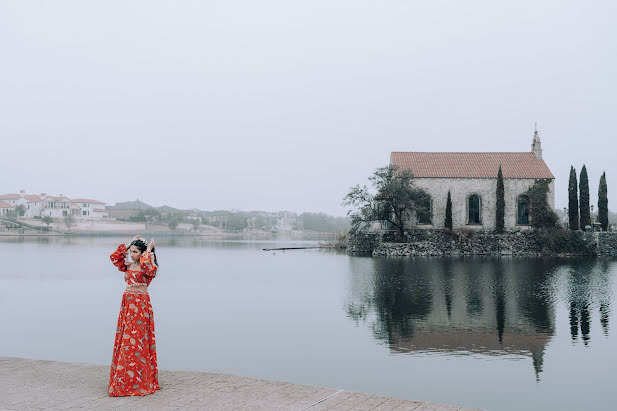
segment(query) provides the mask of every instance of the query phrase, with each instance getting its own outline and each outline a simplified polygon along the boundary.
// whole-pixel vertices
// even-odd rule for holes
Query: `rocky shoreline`
[[[350,237],[347,251],[351,254],[357,254],[377,256],[405,256],[432,257],[455,256],[512,256],[535,257],[551,256],[562,257],[589,256],[600,256],[613,257],[617,256],[617,232],[590,232],[577,234],[577,248],[562,252],[547,250],[546,243],[546,236],[534,231],[522,231],[498,234],[489,232],[465,233],[448,233],[441,230],[411,230],[407,233],[407,242],[393,242],[393,232],[380,232],[356,234]]]

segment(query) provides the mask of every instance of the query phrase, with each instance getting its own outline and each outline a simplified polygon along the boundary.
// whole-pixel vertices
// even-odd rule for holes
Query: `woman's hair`
[[[147,244],[141,239],[138,239],[134,240],[130,243],[129,248],[134,245],[135,246],[143,253],[147,248]],[[153,247],[151,251],[154,257],[154,261],[158,268],[158,264],[156,255],[155,251],[155,247]]]

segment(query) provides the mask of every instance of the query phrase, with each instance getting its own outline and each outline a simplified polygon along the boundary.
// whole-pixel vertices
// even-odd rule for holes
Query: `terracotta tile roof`
[[[24,195],[24,198],[30,202],[39,202],[43,201],[41,197],[38,195]]]
[[[105,204],[106,203],[96,200],[79,198],[78,199],[74,199],[70,201],[74,203],[80,202],[79,203],[101,204]]]
[[[553,175],[544,161],[537,158],[532,152],[490,153],[454,152],[391,152],[390,164],[405,170],[411,170],[415,177],[422,178],[497,178],[499,166],[501,165],[504,178],[526,178],[530,179],[543,178],[555,179]]]
[[[0,200],[0,208],[16,208],[16,206],[14,205],[12,205],[4,201]]]
[[[0,195],[0,200],[17,200],[22,198],[20,194],[3,194],[5,195]]]

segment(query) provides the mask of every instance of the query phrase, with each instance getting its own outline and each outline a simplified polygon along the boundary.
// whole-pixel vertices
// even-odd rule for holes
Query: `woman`
[[[155,243],[153,239],[148,242],[139,236],[135,236],[129,245],[120,244],[117,249],[110,257],[113,263],[120,271],[125,272],[124,278],[127,284],[123,297],[117,325],[108,391],[109,396],[141,396],[151,394],[159,389],[153,314],[147,287],[155,276],[158,268],[154,247]]]

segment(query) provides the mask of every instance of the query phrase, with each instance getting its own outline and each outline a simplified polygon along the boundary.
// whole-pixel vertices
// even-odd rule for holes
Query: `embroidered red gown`
[[[129,287],[123,294],[115,338],[108,391],[109,396],[141,396],[151,394],[159,389],[153,313],[148,292],[141,290],[131,290],[131,286],[148,286],[156,274],[157,267],[150,252],[145,251],[140,258],[140,270],[129,270],[125,261],[126,246],[122,243],[110,257],[113,263],[120,271],[125,272],[124,278]]]

